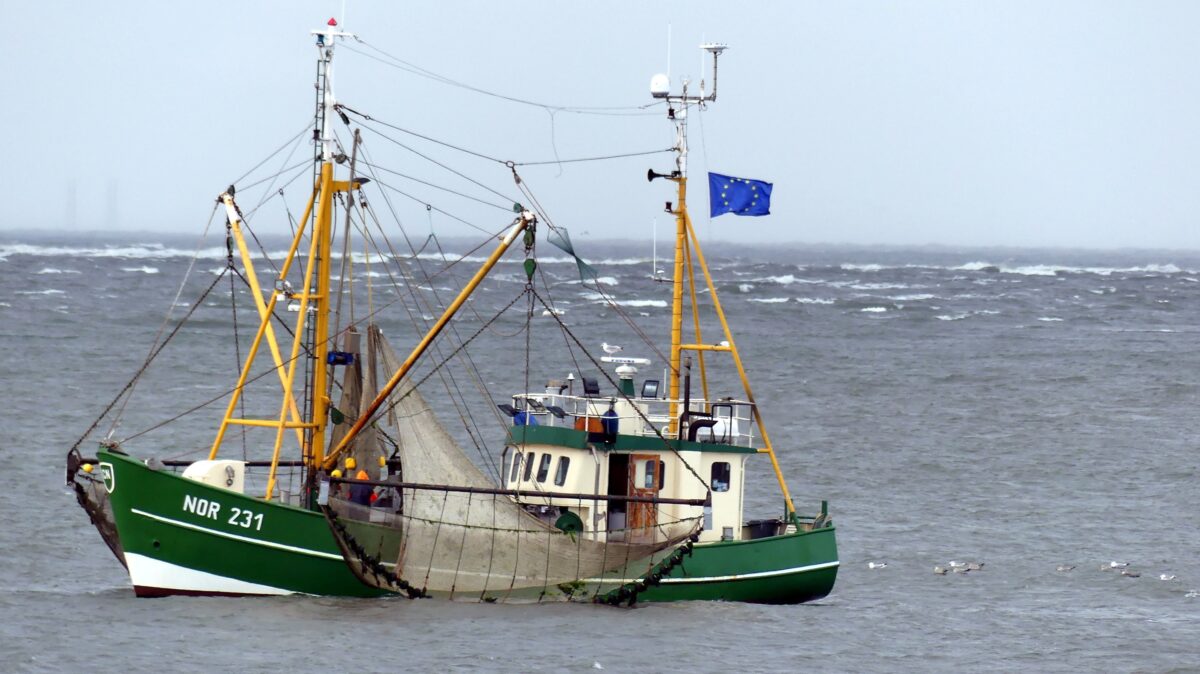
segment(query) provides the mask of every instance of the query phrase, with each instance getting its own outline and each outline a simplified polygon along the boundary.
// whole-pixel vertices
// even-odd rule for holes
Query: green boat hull
[[[690,557],[662,578],[659,584],[651,586],[637,596],[637,602],[656,602],[698,600],[712,600],[776,604],[793,604],[821,599],[832,591],[839,566],[834,526],[824,528],[744,541],[717,542],[695,545]]]
[[[136,595],[146,597],[176,595],[217,595],[228,596],[294,594],[353,596],[377,596],[384,594],[361,583],[348,571],[323,515],[313,511],[256,498],[197,482],[166,470],[152,470],[142,462],[123,455],[100,451],[98,457],[102,471],[111,471],[110,499],[115,522]]]
[[[98,459],[106,477],[113,516],[136,595],[146,597],[177,595],[219,595],[224,596],[301,594],[368,597],[391,593],[362,583],[350,570],[324,516],[319,512],[255,498],[188,479],[170,471],[155,470],[125,455],[100,451]],[[816,600],[828,595],[834,585],[838,566],[834,527],[829,527],[745,541],[702,543],[657,583],[636,594],[638,602],[710,600],[787,604]],[[604,593],[636,579],[609,578],[598,584]]]

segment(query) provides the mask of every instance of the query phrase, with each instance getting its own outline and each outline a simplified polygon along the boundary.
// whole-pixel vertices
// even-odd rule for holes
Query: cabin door
[[[657,454],[632,454],[629,459],[628,474],[628,496],[653,497],[658,496],[662,480],[661,472],[663,465]],[[658,523],[658,504],[641,502],[629,502],[627,508],[627,524],[629,536],[627,540],[632,543],[649,543],[655,540],[655,528]]]

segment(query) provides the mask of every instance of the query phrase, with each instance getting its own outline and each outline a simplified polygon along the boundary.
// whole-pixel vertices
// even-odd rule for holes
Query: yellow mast
[[[669,397],[670,401],[669,410],[670,421],[669,430],[671,437],[679,433],[679,415],[682,413],[677,402],[680,396],[682,327],[684,274],[684,252],[687,245],[686,224],[686,178],[680,175],[666,177],[677,183],[678,202],[674,212],[676,216],[676,236],[672,291],[672,305]]]

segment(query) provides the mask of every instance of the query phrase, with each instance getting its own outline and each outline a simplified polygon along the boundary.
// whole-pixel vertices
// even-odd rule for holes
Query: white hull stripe
[[[294,594],[291,591],[221,576],[172,564],[134,553],[125,552],[125,556],[132,584],[136,587],[151,588],[165,590],[177,590],[192,593],[204,593],[246,595],[283,595]]]
[[[339,554],[327,553],[235,534],[208,528],[197,525],[168,518],[134,508],[130,512],[158,521],[183,528],[202,532],[229,539],[261,546],[322,558],[343,561],[343,557]]]
[[[731,575],[681,578],[663,578],[660,582],[664,584],[686,584],[723,582],[745,580],[803,573],[839,566],[840,562],[834,561],[823,563],[791,568]],[[591,578],[587,582],[597,582],[626,584],[636,582],[637,579],[609,579]]]

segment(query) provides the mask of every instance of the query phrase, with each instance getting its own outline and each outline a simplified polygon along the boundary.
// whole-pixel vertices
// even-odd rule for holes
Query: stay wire
[[[159,327],[150,348],[151,353],[139,371],[126,387],[130,394],[120,405],[108,433],[108,437],[112,436],[121,420],[127,405],[132,395],[141,372],[149,365],[150,361],[157,353],[155,347],[167,326],[191,275],[217,212],[218,205],[214,203],[213,208],[203,231],[197,242],[194,252],[170,306]],[[80,442],[94,429],[120,398],[119,394],[79,441]],[[188,311],[187,317],[195,310],[194,304]],[[172,336],[178,330],[178,326],[171,332]]]
[[[548,104],[497,93],[457,81],[406,61],[384,51],[355,36],[357,42],[391,60],[390,62],[366,53],[349,45],[342,45],[346,49],[403,71],[441,83],[499,99],[549,110],[563,111],[578,114],[589,114],[603,116],[642,116],[653,115],[658,113],[639,112],[661,104],[661,101],[635,106],[565,106]]]
[[[619,396],[629,402],[631,407],[647,426],[654,430],[656,436],[663,441],[665,447],[677,457],[694,477],[707,489],[711,490],[710,486],[695,470],[692,466],[649,419],[633,401],[628,395],[620,392]],[[577,345],[592,364],[613,387],[620,391],[620,387],[601,363],[588,352],[579,339],[557,315],[552,314],[559,326]],[[550,307],[534,288],[527,291],[534,294],[542,305],[548,308]]]
[[[511,197],[500,192],[448,165],[433,158],[377,130],[363,124],[364,128],[408,151],[477,186],[503,199],[514,201]]]
[[[511,206],[507,206],[501,205],[461,192],[385,167],[381,166],[371,165],[372,168],[415,182],[488,206],[511,213]]]
[[[223,270],[191,306],[189,310],[181,320],[161,342],[156,339],[146,359],[133,376],[72,446],[71,451],[77,450],[89,435],[128,392],[130,397],[135,384],[148,368],[153,361],[179,331],[208,295],[224,277],[225,270]],[[115,421],[109,433],[110,438],[117,425]]]
[[[668,360],[655,343],[645,332],[602,287],[599,283],[593,283],[593,287],[606,303],[638,336],[663,362]],[[524,179],[519,177],[518,186],[521,192],[526,196],[549,227],[554,230],[559,230],[535,196]]]
[[[492,455],[484,451],[486,443],[482,441],[482,434],[452,373],[440,378],[464,424],[464,427],[476,448],[487,465],[491,467],[498,480],[499,470]],[[397,261],[397,267],[403,275],[407,272],[399,262],[402,258],[397,254],[386,235],[380,222],[373,209],[366,200],[361,200],[360,208],[365,212],[370,214],[393,259]],[[415,246],[401,223],[393,205],[385,192],[381,192],[385,203],[391,212],[410,251],[415,251]],[[488,395],[485,387],[474,363],[468,353],[465,357],[467,364],[467,368],[477,387],[484,395]],[[431,276],[425,269],[419,257],[414,252],[413,263],[422,274],[434,294],[434,298],[441,304]],[[411,276],[407,276],[409,291],[415,304],[420,307],[425,300],[414,290]],[[460,339],[455,325],[451,322],[449,334],[456,339]],[[415,329],[420,330],[420,325],[405,305]],[[441,345],[433,344],[434,352],[441,356]],[[365,147],[361,147],[364,156],[369,162],[369,154]],[[374,175],[374,169],[368,164],[368,169]],[[487,242],[479,244],[481,248]]]
[[[236,185],[262,166],[273,157],[303,136],[311,127],[310,123],[306,121],[305,126],[297,133],[258,163],[231,183]]]
[[[408,129],[390,123],[339,103],[338,108],[354,114],[366,122],[373,122],[397,131],[485,160],[505,165],[526,166],[552,165],[598,161],[651,155],[675,151],[673,147],[667,148],[643,151],[565,159],[557,158],[548,160],[530,161],[513,161],[505,160],[473,150]],[[379,133],[377,129],[372,129],[364,123],[363,127]]]

